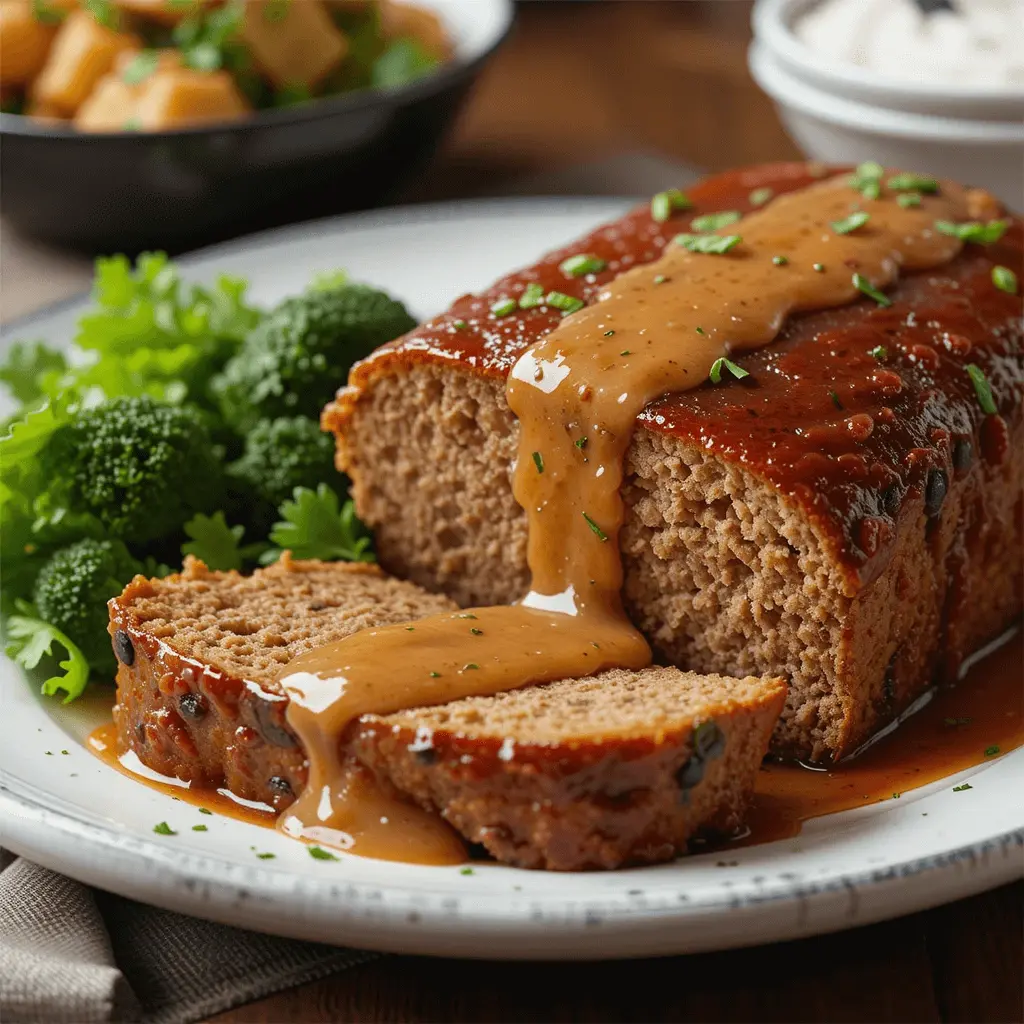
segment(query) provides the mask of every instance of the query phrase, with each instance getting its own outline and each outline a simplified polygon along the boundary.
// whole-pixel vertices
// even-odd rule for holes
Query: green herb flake
[[[276,854],[269,852],[256,852],[256,858],[263,860],[270,860],[276,858]],[[337,859],[328,854],[326,857],[318,858],[321,859]],[[317,856],[315,853],[313,856]]]
[[[530,309],[538,307],[543,304],[545,293],[543,286],[536,282],[530,282],[526,287],[519,299],[518,304],[521,309]]]
[[[545,301],[548,306],[562,311],[564,317],[581,310],[585,305],[583,301],[558,291],[550,291],[546,296]]]
[[[599,273],[607,267],[606,261],[592,254],[576,254],[563,261],[560,265],[560,270],[565,274],[571,277],[581,277],[586,275]]]
[[[606,542],[608,538],[604,531],[601,528],[586,512],[582,512],[583,517],[594,534],[602,542]]]
[[[66,17],[68,12],[44,0],[32,0],[31,7],[31,12],[33,19],[42,24],[56,25],[61,23]]]
[[[415,631],[415,627],[411,626],[407,626],[406,628],[405,626],[406,631],[411,631],[409,632]]]
[[[901,798],[902,794],[901,792],[893,792],[892,797],[893,799],[897,799]]]
[[[130,85],[138,85],[152,75],[157,69],[159,62],[159,54],[154,50],[142,50],[135,55],[123,70],[121,76],[123,83]]]
[[[720,357],[713,362],[709,374],[709,380],[714,384],[720,384],[722,377],[723,369],[727,369],[735,379],[742,379],[749,376],[749,372],[744,369],[732,361],[725,357]]]
[[[122,130],[126,132],[138,132],[142,131],[142,122],[137,118],[129,118],[122,124]]]
[[[507,316],[515,312],[518,305],[515,299],[508,297],[503,297],[491,305],[490,310],[495,317],[500,318]]]
[[[868,213],[861,211],[857,211],[845,218],[831,223],[832,228],[836,234],[843,235],[851,233],[864,225],[869,221],[870,217]]]
[[[812,269],[816,272],[821,273],[825,272],[825,265],[819,262],[817,262],[812,265]]]
[[[63,749],[60,751],[61,755],[69,755],[69,751],[67,749]]]
[[[972,789],[974,787],[968,783],[963,784],[952,788],[952,792],[961,792]]]
[[[587,436],[582,436],[574,442],[576,448],[582,451],[586,446],[588,442]]]
[[[1000,752],[1000,747],[997,745],[991,745],[986,747],[984,751],[984,757],[992,757],[998,755]]]
[[[852,278],[853,285],[863,294],[875,300],[880,307],[888,307],[892,305],[891,300],[881,291],[871,284],[869,280],[860,273],[855,273]]]
[[[475,874],[474,869],[470,867],[464,867],[460,870],[460,874],[466,876],[471,876]]]
[[[869,350],[869,354],[879,362],[883,362],[888,356],[888,351],[886,347],[879,345]]]
[[[833,389],[829,389],[828,393],[832,402],[837,409],[843,410],[844,408],[837,394]]]
[[[674,212],[684,211],[691,208],[693,204],[685,194],[677,189],[671,189],[655,195],[651,201],[651,215],[656,222],[663,223],[669,219]]]
[[[897,196],[897,203],[900,207],[905,209],[914,208],[920,206],[922,201],[920,194],[919,193],[904,193]]]
[[[774,196],[774,192],[771,188],[763,187],[754,190],[749,194],[748,199],[749,203],[756,208],[764,205]]]
[[[325,861],[337,861],[339,858],[332,853],[318,846],[313,845],[307,847],[308,854],[314,859]]]
[[[544,462],[542,454],[538,451],[534,451],[532,454],[532,458],[538,473],[541,474],[544,472]]]
[[[467,612],[459,613],[458,617],[461,619],[469,619],[474,620],[478,617],[475,614]]]
[[[992,281],[996,288],[1011,295],[1017,294],[1018,288],[1018,280],[1016,274],[1010,268],[1001,265],[993,267],[991,274]]]
[[[457,319],[452,323],[453,328],[458,331],[463,331],[468,329],[468,324],[465,320],[461,319]]]
[[[440,678],[441,674],[440,673],[435,671],[431,671],[429,674],[430,679],[431,678]]]
[[[212,811],[204,807],[199,807],[198,812],[205,815],[212,815],[213,813]]]
[[[868,161],[860,164],[849,180],[849,186],[860,192],[866,199],[878,199],[880,195],[884,168],[875,161]]]
[[[695,327],[695,332],[702,336],[706,336],[707,332],[700,326]]]
[[[736,210],[726,210],[699,216],[691,220],[691,227],[694,232],[715,232],[740,220],[743,214]]]
[[[614,336],[616,332],[615,331],[610,329],[604,332],[604,336],[607,337],[612,337]]]
[[[620,352],[620,356],[627,356],[631,355],[631,350],[627,349],[625,349]]]
[[[984,245],[992,244],[998,241],[1008,228],[1009,222],[1005,220],[995,220],[984,223],[975,221],[958,224],[944,220],[937,220],[934,224],[935,229],[941,233],[967,242]]]
[[[479,670],[479,664],[470,662],[464,665],[463,671]]]
[[[673,242],[694,253],[720,255],[728,252],[742,241],[742,237],[737,235],[697,234],[683,233],[676,236]]]
[[[160,835],[169,836],[177,835],[176,831],[172,830],[166,821],[161,821],[153,827],[153,832]]]
[[[470,631],[471,635],[478,636],[482,636],[484,631],[476,627],[471,627]]]
[[[192,831],[197,832],[204,832],[208,831],[208,827],[204,824],[198,824],[192,826]]]
[[[655,285],[659,285],[665,283],[667,279],[664,275],[659,274],[654,277],[653,282]]]
[[[775,266],[784,266],[788,265],[789,261],[787,257],[783,255],[777,255],[772,257],[772,261]]]
[[[935,178],[909,173],[903,173],[890,177],[887,184],[890,189],[901,192],[913,192],[933,194],[939,192],[939,183]]]
[[[990,384],[984,373],[976,364],[971,363],[966,365],[966,370],[973,384],[980,407],[986,415],[994,415],[997,410]]]

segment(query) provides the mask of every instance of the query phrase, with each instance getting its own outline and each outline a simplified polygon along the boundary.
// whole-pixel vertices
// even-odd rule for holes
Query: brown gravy
[[[969,213],[968,197],[960,187],[945,182],[940,194],[924,196],[917,207],[902,207],[891,189],[872,200],[857,193],[843,175],[777,198],[762,210],[702,237],[726,246],[715,254],[672,243],[657,260],[614,277],[590,307],[566,310],[568,318],[521,356],[508,378],[506,397],[521,426],[512,490],[528,517],[528,559],[532,580],[530,592],[515,606],[476,609],[364,632],[307,653],[291,662],[280,683],[291,699],[286,718],[309,754],[309,780],[298,800],[282,815],[279,825],[288,835],[338,842],[346,848],[382,856],[396,841],[407,855],[413,850],[391,825],[390,804],[379,794],[353,800],[348,767],[338,748],[346,726],[360,715],[442,703],[559,679],[586,676],[610,667],[642,669],[651,663],[651,649],[621,609],[622,569],[618,537],[624,514],[620,491],[625,454],[639,413],[655,398],[703,385],[716,362],[772,343],[790,312],[850,304],[865,287],[879,289],[893,282],[902,268],[921,270],[947,263],[962,249],[961,240],[934,230],[935,220],[963,220]],[[414,845],[430,851],[439,840],[424,820]],[[855,210],[861,211],[862,224],[839,226]]]

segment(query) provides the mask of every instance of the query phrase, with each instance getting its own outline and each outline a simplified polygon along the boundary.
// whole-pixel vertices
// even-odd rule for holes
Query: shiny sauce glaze
[[[845,173],[779,196],[756,212],[665,247],[651,260],[627,270],[596,286],[588,306],[549,292],[542,305],[562,309],[552,330],[518,356],[507,375],[507,399],[520,424],[513,493],[528,515],[531,589],[519,604],[438,615],[409,625],[369,630],[299,656],[279,682],[290,700],[286,716],[309,758],[309,781],[296,802],[281,815],[280,826],[288,835],[344,846],[358,853],[385,850],[396,838],[386,797],[377,807],[372,787],[353,797],[348,780],[352,771],[339,749],[346,727],[360,715],[442,703],[558,679],[589,675],[608,667],[642,668],[651,663],[651,648],[622,611],[618,534],[625,514],[620,492],[625,453],[640,415],[661,396],[689,392],[711,380],[726,391],[744,371],[735,361],[774,342],[790,314],[847,305],[864,295],[884,307],[891,302],[882,293],[903,270],[921,271],[946,265],[962,250],[960,238],[935,230],[935,221],[964,222],[979,201],[951,182],[907,206],[886,186],[872,199],[852,189]],[[606,269],[599,253],[579,252],[574,255],[597,274]],[[495,322],[519,306],[507,295],[490,310]],[[423,849],[431,850],[433,839],[423,835]],[[578,276],[563,263],[563,274]]]
[[[974,663],[956,686],[938,687],[926,696],[927,704],[892,731],[876,740],[867,749],[827,770],[813,769],[796,764],[766,763],[759,773],[744,833],[726,842],[707,843],[708,848],[725,849],[780,840],[798,835],[804,822],[825,815],[894,799],[900,795],[997,758],[1024,744],[1024,637],[1019,630],[999,647]],[[272,828],[278,818],[271,806],[238,799],[227,790],[205,788],[150,770],[130,751],[119,753],[116,727],[110,721],[92,732],[86,744],[92,753],[119,772],[176,799],[231,818]],[[459,863],[469,858],[454,832],[441,863]],[[403,852],[400,845],[390,844],[385,852]],[[969,790],[960,790],[970,800]],[[695,845],[695,853],[706,847]]]

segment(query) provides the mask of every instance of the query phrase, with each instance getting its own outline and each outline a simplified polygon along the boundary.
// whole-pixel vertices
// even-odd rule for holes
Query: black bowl
[[[157,133],[84,134],[17,115],[0,114],[0,175],[3,185],[2,210],[6,223],[37,238],[96,251],[187,248],[329,208],[340,212],[379,203],[411,179],[433,153],[485,62],[507,35],[513,20],[512,0],[432,0],[455,37],[457,59],[427,77],[396,89],[367,90],[314,101],[300,106],[259,112],[244,120],[216,126]]]

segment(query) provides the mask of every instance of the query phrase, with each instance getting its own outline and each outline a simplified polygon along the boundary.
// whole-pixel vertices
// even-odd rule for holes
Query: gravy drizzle
[[[445,826],[406,814],[403,824],[419,831],[415,840],[390,826],[397,802],[366,781],[353,796],[351,763],[341,752],[346,726],[365,713],[383,714],[621,667],[640,670],[651,663],[650,649],[621,606],[622,567],[617,538],[625,514],[620,492],[624,460],[637,417],[653,399],[704,384],[715,361],[770,344],[790,313],[846,305],[859,296],[855,272],[879,289],[893,282],[901,269],[922,270],[949,262],[963,243],[933,229],[936,219],[962,220],[968,215],[967,194],[951,182],[915,207],[901,207],[889,190],[873,201],[857,195],[844,175],[783,196],[725,230],[743,238],[728,254],[703,254],[672,244],[658,260],[619,275],[601,292],[596,303],[576,313],[522,355],[509,376],[506,397],[521,426],[512,489],[527,514],[531,590],[518,604],[437,615],[411,624],[367,630],[304,654],[291,662],[281,683],[291,699],[286,717],[304,745],[310,761],[309,782],[297,801],[281,816],[279,827],[288,834],[383,857],[396,842],[403,850],[392,859],[450,862]],[[867,223],[845,234],[831,227],[858,208],[868,215]]]

